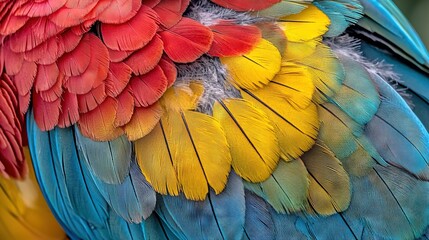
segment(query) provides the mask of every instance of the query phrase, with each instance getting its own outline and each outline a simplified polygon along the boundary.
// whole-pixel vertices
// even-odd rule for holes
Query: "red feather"
[[[76,48],[80,42],[82,38],[82,35],[77,34],[74,32],[70,30],[66,31],[61,34],[61,43],[63,46],[65,52],[70,52]]]
[[[155,37],[145,46],[141,49],[135,52],[124,61],[132,70],[135,75],[141,75],[146,73],[150,71],[155,68],[160,60],[163,53],[163,43],[159,36],[155,34]]]
[[[8,61],[5,61],[5,69],[7,74],[10,75],[15,75],[19,73],[22,67],[24,61],[24,57],[23,53],[18,53],[11,51],[12,50],[8,47],[9,45],[7,41],[2,47],[2,54],[4,54],[4,59]]]
[[[273,5],[281,1],[282,0],[210,0],[213,2],[223,7],[228,8],[239,11],[253,11],[262,10],[272,6]]]
[[[132,71],[130,67],[124,63],[120,62],[122,63],[110,63],[108,76],[106,80],[106,91],[109,96],[114,97],[118,96],[125,88],[128,84],[130,80]]]
[[[46,131],[51,130],[58,124],[58,121],[60,113],[61,103],[61,99],[58,99],[52,102],[45,102],[37,92],[33,92],[32,102],[34,111],[34,117],[37,124],[42,131]]]
[[[68,0],[65,5],[65,7],[70,8],[84,8],[88,6],[89,5],[95,1],[93,0]]]
[[[142,5],[139,11],[133,18],[126,22],[121,24],[101,24],[101,31],[105,45],[114,50],[128,51],[135,50],[139,49],[146,45],[155,35],[158,28],[157,20],[158,18],[156,13],[150,8],[144,5]]]
[[[143,4],[151,8],[155,7],[156,5],[160,3],[161,0],[143,0],[142,3]]]
[[[24,56],[25,60],[35,62],[39,64],[49,65],[57,61],[60,56],[65,52],[64,47],[65,46],[61,43],[62,39],[62,38],[56,35],[56,36],[50,38],[46,41],[40,44],[31,50],[24,53]]]
[[[81,113],[86,113],[93,110],[105,100],[107,96],[105,84],[102,84],[97,87],[91,90],[89,93],[81,95],[77,95],[79,111]]]
[[[137,14],[137,10],[140,8],[141,4],[141,0],[113,0],[107,8],[98,16],[98,20],[104,23],[116,24],[123,23],[129,20]]]
[[[22,70],[17,74],[13,76],[13,80],[19,94],[23,96],[28,94],[33,86],[37,72],[37,66],[34,62],[30,62],[24,61],[24,62],[22,66]]]
[[[125,51],[113,50],[108,48],[110,59],[111,62],[122,62],[124,60],[134,52],[134,50],[132,51]]]
[[[138,107],[146,107],[156,102],[162,96],[166,89],[168,84],[167,79],[162,70],[158,65],[151,71],[148,74],[132,77],[129,86],[134,97],[135,101],[135,105]]]
[[[6,16],[0,16],[0,35],[9,35],[16,32],[17,31],[25,25],[30,18],[28,17],[22,16],[18,16],[10,15],[10,14]],[[9,11],[5,11],[6,15]],[[11,3],[14,1],[10,1]]]
[[[162,108],[158,102],[148,107],[138,107],[134,109],[134,113],[130,121],[124,128],[126,134],[129,140],[134,141],[139,139],[150,133],[159,121],[162,115]]]
[[[10,48],[15,52],[23,52],[28,51],[32,49],[45,41],[51,37],[59,33],[65,29],[57,25],[50,21],[48,17],[41,17],[39,18],[31,18],[22,28],[18,30],[15,34],[11,35]]]
[[[163,71],[167,79],[168,85],[167,83],[167,88],[172,86],[174,83],[177,77],[177,69],[175,65],[168,57],[164,55],[162,59],[160,60],[159,65]]]
[[[161,0],[159,4],[158,4],[152,9],[158,14],[161,24],[162,22],[163,27],[168,28],[170,28],[179,22],[182,17],[183,14],[187,7],[188,7],[190,0]]]
[[[208,27],[212,30],[214,35],[214,39],[208,54],[218,57],[222,57],[237,56],[244,54],[250,51],[260,40],[262,36],[260,30],[256,26],[246,25],[246,26],[234,24],[233,22],[223,21],[219,23]]]
[[[76,95],[68,92],[65,92],[62,96],[61,111],[58,122],[58,126],[63,128],[68,127],[76,123],[79,119],[78,103]]]
[[[59,71],[58,67],[56,63],[54,63],[50,65],[43,65],[39,64],[37,69],[37,73],[34,86],[36,91],[38,92],[47,90],[54,86],[57,81],[59,78]]]
[[[63,6],[64,6],[67,1],[67,0],[30,0],[19,6],[15,13],[15,15],[20,16],[37,17],[46,16],[56,11]]]
[[[91,12],[91,10],[95,8],[98,3],[98,1],[91,1],[93,2],[86,6],[81,8],[77,7],[70,8],[66,6],[65,6],[61,8],[49,16],[50,21],[51,21],[56,24],[54,25],[60,26],[64,28],[67,28],[78,25],[82,23],[86,20],[85,17],[87,15]]]
[[[48,90],[39,92],[40,97],[45,101],[48,102],[52,102],[56,100],[62,96],[63,90],[62,85],[65,80],[63,79],[65,78],[63,74],[61,73],[60,73],[57,80],[56,79],[56,83],[49,89]]]
[[[66,54],[59,59],[58,62],[59,69],[63,72],[65,76],[77,76],[83,74],[87,70],[91,60],[92,55],[90,50],[91,46],[91,38],[89,35],[84,37],[74,49],[74,50]]]
[[[115,126],[119,127],[124,125],[128,123],[131,119],[133,115],[134,111],[134,99],[132,95],[129,91],[123,91],[119,96],[117,99],[118,103],[117,111],[115,121]]]
[[[86,42],[90,47],[88,52],[81,52],[82,55],[86,54],[90,54],[90,61],[88,66],[85,71],[81,74],[77,76],[73,76],[69,78],[67,82],[66,81],[65,86],[71,93],[80,94],[85,94],[98,85],[107,78],[109,66],[109,57],[107,49],[100,40],[92,34],[88,34],[83,38],[82,42]],[[64,58],[68,57],[67,55],[63,55]],[[75,60],[78,61],[78,59]]]
[[[185,63],[194,61],[209,50],[213,39],[212,31],[208,28],[202,25],[198,22],[194,20],[187,18],[182,18],[182,20],[172,28],[162,32],[160,32],[161,37],[164,43],[164,50],[166,53],[174,62]]]
[[[84,136],[88,137],[95,140],[104,141],[112,140],[118,137],[123,134],[123,130],[114,126],[115,116],[116,116],[117,102],[112,98],[108,97],[106,100],[95,109],[87,113],[80,116],[80,120],[78,121],[81,132]]]
[[[29,107],[31,98],[31,92],[30,92],[23,96],[18,94],[18,98],[20,113],[25,114],[27,111]]]

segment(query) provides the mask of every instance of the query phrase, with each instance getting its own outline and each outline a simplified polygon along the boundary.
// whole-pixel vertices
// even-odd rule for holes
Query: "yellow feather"
[[[274,95],[275,94],[279,94],[279,96],[287,100],[289,104],[296,108],[306,108],[311,102],[315,88],[312,78],[306,67],[289,62],[283,62],[282,67],[280,71],[272,81],[264,89],[265,92],[270,92]]]
[[[29,174],[25,180],[19,181],[0,177],[0,239],[36,239],[49,239],[66,239],[66,235],[56,221],[44,199],[38,187],[34,172],[30,167]],[[29,153],[28,148],[24,148],[24,152],[27,163],[31,165],[31,159]]]
[[[134,112],[133,116],[128,124],[124,126],[124,131],[130,141],[134,141],[139,139],[145,136],[152,131],[155,126],[158,122],[162,114],[162,109],[159,103],[157,102],[152,105],[145,108],[141,108]]]
[[[196,107],[198,97],[202,92],[200,87],[192,84],[189,88],[185,86],[175,86],[162,101],[165,107],[164,114],[159,123],[151,133],[135,143],[137,159],[144,175],[158,193],[176,195],[182,191],[186,198],[193,200],[204,200],[210,187],[217,193],[221,192],[225,187],[231,166],[231,156],[225,134],[219,122],[211,116],[189,110]]]
[[[278,25],[284,30],[286,37],[288,41],[297,42],[304,42],[321,36],[328,31],[328,27],[330,24],[330,20],[323,12],[313,5],[308,5],[308,7],[300,13],[286,16],[281,18],[278,21]]]
[[[279,149],[276,135],[270,121],[265,113],[255,108],[250,102],[240,99],[228,99],[214,104],[213,111],[213,116],[222,124],[229,144],[231,148],[232,161],[232,165],[236,173],[247,181],[254,182],[258,182],[266,180],[274,170],[279,160]]]
[[[192,110],[196,108],[198,104],[198,102],[202,95],[204,91],[203,85],[196,82],[190,82],[189,85],[180,85],[169,88],[164,94],[160,101],[164,107],[168,109],[173,111]]]
[[[311,206],[318,214],[325,215],[329,215],[346,210],[349,205],[351,197],[350,182],[348,175],[341,164],[341,163],[328,148],[318,143],[308,152],[302,156],[302,159],[307,168],[310,178],[309,195],[308,199]]]
[[[281,61],[281,56],[279,50],[270,42],[262,38],[255,48],[248,53],[241,56],[220,58],[221,62],[226,66],[229,76],[229,81],[238,88],[252,89],[256,89],[261,87],[268,83],[277,73],[280,69]]]
[[[137,161],[143,173],[147,180],[157,192],[165,195],[167,194],[175,196],[179,194],[180,190],[180,185],[174,168],[171,163],[171,155],[168,143],[165,138],[164,128],[162,120],[160,120],[153,130],[146,136],[134,142]]]
[[[312,77],[315,86],[317,90],[314,95],[314,100],[319,103],[326,101],[326,97],[330,97],[334,95],[340,88],[345,77],[344,69],[341,63],[333,53],[329,47],[323,44],[319,44],[316,48],[316,51],[311,55],[301,59],[293,60],[296,64],[307,67],[308,70]]]
[[[321,36],[320,38],[316,38],[308,41],[302,42],[294,42],[288,41],[285,50],[283,54],[283,61],[287,61],[296,60],[302,59],[311,55],[316,51],[316,47],[321,43]]]
[[[286,160],[292,160],[297,158],[312,147],[315,141],[318,131],[319,122],[318,118],[316,104],[310,103],[305,109],[296,108],[283,98],[276,95],[267,88],[263,88],[255,91],[242,90],[242,94],[243,98],[253,103],[258,108],[264,111],[268,116],[270,120],[274,123],[276,135],[277,135],[281,152],[281,157]]]

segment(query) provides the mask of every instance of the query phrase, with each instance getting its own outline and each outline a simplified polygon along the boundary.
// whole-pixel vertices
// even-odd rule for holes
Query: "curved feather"
[[[277,138],[272,125],[266,114],[254,107],[251,103],[244,100],[232,99],[228,99],[215,103],[213,110],[213,115],[221,124],[225,132],[226,137],[229,144],[232,158],[232,166],[237,174],[247,181],[256,182],[265,180],[274,170],[279,160],[279,150]]]
[[[176,197],[164,196],[159,200],[160,204],[156,212],[164,219],[169,218],[168,223],[173,225],[174,232],[180,234],[178,238],[195,239],[205,239],[209,238],[222,239],[240,239],[243,233],[244,223],[245,208],[244,189],[240,178],[233,173],[231,173],[225,190],[217,196],[214,191],[210,191],[205,200],[201,202],[196,202],[190,201],[181,196]],[[191,222],[194,224],[189,224]]]

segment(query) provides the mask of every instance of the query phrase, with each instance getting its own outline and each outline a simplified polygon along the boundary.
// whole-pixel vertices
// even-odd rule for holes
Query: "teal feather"
[[[80,131],[76,128],[76,141],[78,146],[82,153],[82,159],[84,159],[91,172],[103,181],[112,184],[118,184],[124,181],[129,172],[131,160],[132,148],[131,142],[124,136],[119,137],[112,141],[98,142],[92,140],[81,135]]]
[[[153,189],[143,176],[138,166],[135,162],[132,162],[130,172],[123,182],[119,184],[111,184],[105,183],[94,176],[93,177],[94,182],[106,201],[115,212],[124,219],[129,222],[139,223],[144,219],[148,218],[155,208],[156,202],[156,195]]]
[[[372,142],[382,157],[388,162],[394,165],[399,166],[419,177],[424,179],[429,180],[429,134],[426,130],[423,125],[408,106],[402,98],[391,86],[378,76],[374,76],[374,81],[382,97],[382,101],[379,109],[374,119],[369,122],[366,128],[366,134]]]
[[[61,157],[61,162],[63,166],[63,171],[66,188],[69,196],[71,205],[76,213],[94,226],[104,226],[107,221],[107,204],[104,200],[93,181],[88,170],[79,157],[72,128],[65,129],[54,129],[50,134],[52,141],[57,143],[57,146],[52,149],[58,151],[57,155]]]
[[[308,173],[306,168],[302,160],[297,159],[289,162],[280,161],[276,169],[266,181],[259,183],[254,183],[244,182],[246,188],[266,201],[278,212],[283,213],[296,212],[305,209],[307,202],[307,191],[309,186]]]
[[[404,56],[408,55],[421,64],[429,68],[429,53],[417,34],[411,25],[391,0],[361,0],[365,10],[364,12],[367,17],[363,18],[358,24],[362,27],[371,32],[379,34],[385,39],[394,44],[396,46],[391,46],[391,49]],[[405,50],[405,55],[400,53]]]
[[[359,63],[344,56],[339,58],[345,67],[346,76],[343,82],[343,85],[337,93],[330,101],[334,103],[338,106],[356,122],[361,125],[368,123],[373,117],[377,111],[380,103],[379,95],[371,79],[369,74],[360,63]]]
[[[243,236],[245,208],[244,190],[241,178],[231,172],[226,188],[217,196],[212,189],[204,201],[197,202],[188,200],[182,195],[176,197],[170,196],[162,196],[162,198],[158,199],[159,205],[157,212],[166,224],[173,232],[178,234],[178,239],[239,239]]]
[[[43,190],[44,195],[51,209],[69,236],[73,239],[105,239],[109,236],[106,226],[88,222],[83,218],[78,215],[73,207],[66,187],[64,166],[62,161],[62,157],[71,154],[63,152],[62,144],[56,136],[57,132],[64,130],[56,129],[49,132],[42,132],[38,127],[34,120],[32,109],[27,115],[27,131],[31,155],[35,172],[39,183]],[[76,149],[71,148],[64,151],[76,151]],[[93,210],[92,212],[102,213],[102,211]],[[90,206],[82,206],[83,209],[92,207]],[[97,215],[92,218],[96,219]],[[86,202],[81,203],[86,205]]]
[[[274,223],[271,216],[270,211],[270,206],[261,198],[251,192],[246,190],[245,195],[246,206],[245,223],[244,232],[242,240],[258,240],[256,239],[275,240],[275,232]]]
[[[338,36],[344,32],[350,25],[356,23],[362,16],[363,12],[363,8],[358,0],[318,0],[313,3],[329,17],[331,21],[331,25],[329,27],[329,31],[324,35],[327,37],[334,37]]]

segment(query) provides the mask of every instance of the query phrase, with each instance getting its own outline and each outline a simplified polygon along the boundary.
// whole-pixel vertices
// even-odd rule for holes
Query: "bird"
[[[0,239],[369,239],[429,239],[429,53],[416,32],[391,0],[80,0],[0,0]]]

